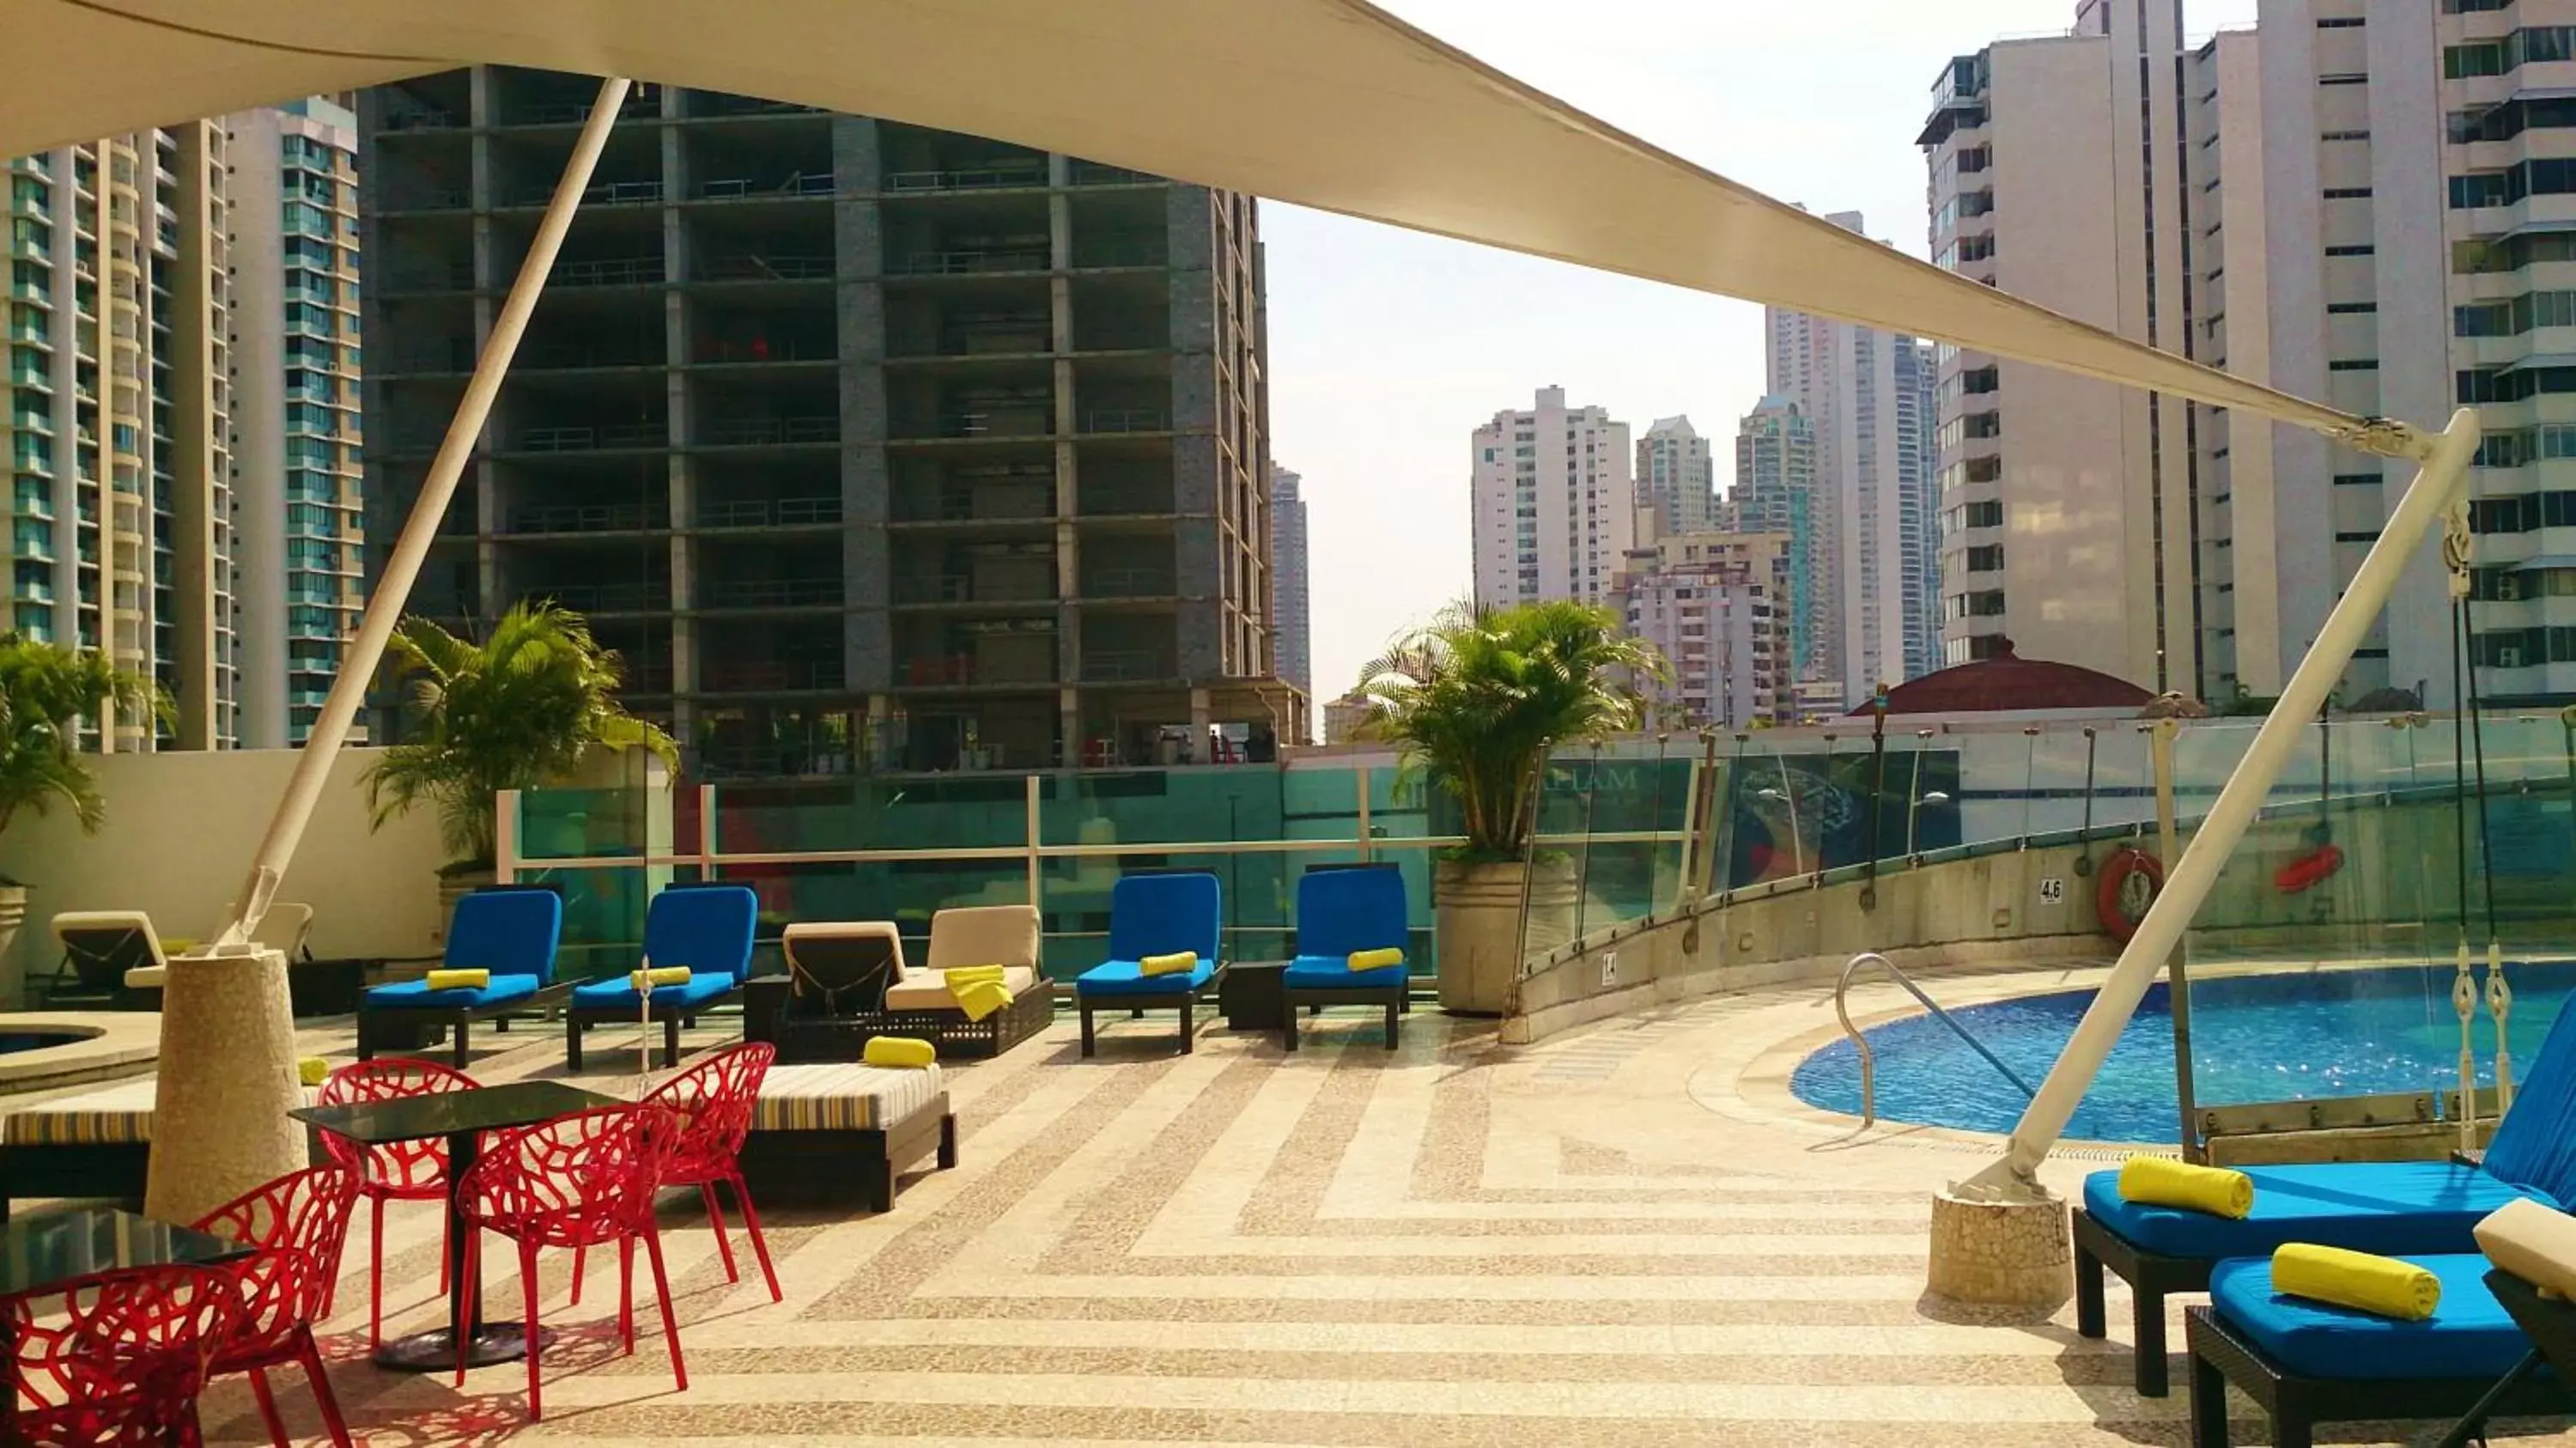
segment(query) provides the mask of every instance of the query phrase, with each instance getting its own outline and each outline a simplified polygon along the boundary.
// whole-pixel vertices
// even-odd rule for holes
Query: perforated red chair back
[[[373,1195],[409,1198],[444,1196],[448,1152],[443,1138],[367,1146],[327,1132],[321,1134],[326,1150],[335,1160],[362,1172],[361,1190]],[[381,1058],[342,1067],[327,1076],[316,1098],[319,1105],[362,1104],[444,1092],[477,1089],[479,1083],[464,1073],[434,1062],[410,1058]]]
[[[776,1055],[773,1044],[752,1041],[726,1047],[659,1086],[644,1098],[644,1104],[668,1108],[677,1123],[677,1138],[662,1179],[665,1184],[686,1185],[729,1175],[752,1123],[762,1082]]]
[[[194,1403],[207,1377],[210,1359],[234,1320],[236,1295],[231,1275],[216,1268],[177,1265],[117,1270],[92,1275],[45,1291],[0,1299],[15,1347],[11,1368],[17,1441],[33,1445],[153,1443],[192,1439]]]
[[[357,1168],[336,1162],[280,1177],[205,1215],[194,1227],[260,1250],[231,1265],[243,1299],[229,1339],[218,1355],[218,1367],[291,1354],[297,1345],[295,1332],[316,1322],[332,1281],[336,1278],[360,1182]]]
[[[468,1220],[540,1246],[575,1247],[608,1242],[651,1230],[654,1190],[661,1182],[679,1135],[678,1122],[665,1106],[638,1104],[597,1108],[568,1115],[506,1135],[489,1147],[461,1185]]]

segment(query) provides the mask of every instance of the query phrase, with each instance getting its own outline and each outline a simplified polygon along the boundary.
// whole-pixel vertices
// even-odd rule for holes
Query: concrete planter
[[[1435,891],[1439,994],[1442,1009],[1463,1015],[1498,1015],[1510,1011],[1525,955],[1567,943],[1573,938],[1577,898],[1574,871],[1570,861],[1543,861],[1535,865],[1443,861],[1436,866]],[[1521,928],[1525,888],[1528,912],[1528,931]]]
[[[0,967],[17,1003],[22,1007],[27,1004],[28,990],[23,971],[17,968],[16,942],[27,915],[28,891],[21,886],[0,886]]]

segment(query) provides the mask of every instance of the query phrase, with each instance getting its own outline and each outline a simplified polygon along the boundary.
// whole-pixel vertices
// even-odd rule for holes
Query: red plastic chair
[[[742,1216],[773,1301],[784,1300],[754,1207],[737,1161],[754,1116],[760,1085],[776,1054],[773,1044],[754,1042],[725,1047],[652,1091],[641,1104],[669,1109],[679,1123],[679,1136],[659,1183],[664,1187],[697,1187],[701,1193],[729,1281],[740,1281],[728,1240],[716,1186],[728,1186]],[[584,1253],[576,1251],[571,1301],[579,1302]]]
[[[203,1445],[196,1408],[212,1356],[235,1319],[238,1298],[230,1274],[217,1268],[173,1265],[108,1271],[38,1292],[0,1299],[13,1343],[11,1442],[36,1448],[122,1448],[126,1445]]]
[[[493,1231],[517,1243],[528,1341],[538,1340],[537,1251],[542,1247],[581,1249],[614,1241],[620,1248],[621,1286],[619,1329],[627,1354],[634,1350],[632,1271],[634,1243],[640,1238],[647,1247],[678,1388],[685,1391],[687,1378],[654,1215],[654,1196],[679,1137],[679,1125],[666,1108],[633,1104],[578,1112],[501,1137],[469,1171],[462,1185],[469,1273],[479,1272],[481,1231]],[[538,1353],[527,1354],[530,1419],[541,1419]],[[465,1376],[464,1343],[459,1343],[458,1382]]]
[[[259,1249],[231,1267],[242,1299],[236,1318],[209,1370],[211,1377],[246,1371],[275,1448],[291,1444],[267,1381],[267,1370],[293,1362],[303,1366],[334,1445],[350,1448],[351,1439],[329,1383],[313,1332],[336,1276],[361,1179],[356,1168],[334,1163],[283,1176],[205,1215],[195,1228]]]
[[[384,1203],[395,1200],[444,1201],[447,1195],[447,1149],[444,1137],[369,1147],[326,1132],[321,1137],[332,1159],[360,1172],[360,1191],[371,1207],[370,1318],[369,1343],[371,1352],[381,1344]],[[408,1058],[381,1058],[338,1068],[327,1077],[316,1098],[320,1106],[372,1102],[443,1092],[477,1089],[478,1084],[467,1074],[434,1062]],[[445,1211],[441,1211],[440,1293],[449,1290]],[[336,1292],[336,1281],[327,1286],[320,1315],[328,1318]]]

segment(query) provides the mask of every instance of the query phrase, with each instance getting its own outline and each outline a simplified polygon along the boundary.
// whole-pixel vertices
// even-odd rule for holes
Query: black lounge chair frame
[[[2163,1397],[2169,1394],[2165,1299],[2175,1293],[2207,1291],[2214,1262],[2210,1259],[2169,1257],[2145,1252],[2099,1223],[2079,1206],[2071,1212],[2074,1285],[2078,1335],[2099,1340],[2106,1336],[2104,1269],[2119,1275],[2132,1290],[2135,1390],[2144,1397]]]
[[[456,1007],[361,1007],[357,1017],[357,1059],[365,1062],[379,1052],[415,1052],[423,1048],[426,1028],[439,1027],[450,1031],[451,1065],[462,1072],[469,1062],[469,1026],[475,1021],[490,1021],[496,1033],[506,1033],[511,1019],[521,1017],[545,1018],[568,1000],[573,984],[560,981],[542,987],[532,995],[496,1004]]]
[[[1179,1018],[1179,1053],[1192,1054],[1197,1027],[1196,1006],[1204,995],[1220,988],[1228,969],[1221,961],[1207,980],[1193,987],[1150,993],[1119,993],[1107,996],[1087,995],[1076,988],[1076,1003],[1080,1020],[1080,1056],[1087,1058],[1095,1055],[1095,1013],[1125,1009],[1131,1018],[1142,1018],[1148,1010],[1176,1010]]]
[[[680,1051],[679,1033],[683,1026],[694,1026],[699,1015],[715,1007],[740,1001],[743,997],[743,984],[739,982],[725,992],[683,1005],[652,1005],[641,1010],[630,1007],[611,1008],[567,1003],[564,1012],[567,1071],[577,1072],[584,1069],[582,1032],[593,1026],[635,1025],[645,1018],[664,1026],[661,1065],[667,1070],[678,1067]]]
[[[2316,1426],[2322,1423],[2447,1418],[2462,1414],[2552,1415],[2567,1412],[2572,1401],[2554,1378],[2534,1375],[2519,1367],[2501,1383],[2481,1378],[2320,1378],[2301,1376],[2273,1360],[2206,1305],[2186,1308],[2185,1332],[2190,1361],[2190,1443],[2193,1448],[2229,1448],[2231,1441],[2226,1389],[2231,1384],[2248,1394],[2269,1416],[2273,1448],[2312,1448]]]
[[[958,1162],[957,1121],[944,1092],[911,1115],[882,1129],[820,1130],[752,1130],[746,1138],[738,1160],[748,1184],[758,1199],[778,1205],[840,1204],[855,1193],[869,1210],[880,1213],[892,1210],[896,1180],[906,1168],[930,1155],[939,1169],[953,1168]]]
[[[1298,1051],[1301,1024],[1297,1009],[1303,1005],[1311,1015],[1330,1005],[1366,1005],[1383,1007],[1384,1015],[1383,1046],[1391,1052],[1399,1045],[1399,1017],[1410,1010],[1410,983],[1388,987],[1338,987],[1300,988],[1281,985],[1283,1016],[1282,1034],[1284,1050],[1291,1053]]]
[[[882,961],[861,968],[871,974],[834,987],[813,978],[813,967],[791,965],[788,974],[758,977],[744,984],[743,1003],[745,1040],[765,1040],[777,1048],[779,1064],[857,1061],[871,1036],[896,1036],[929,1040],[942,1060],[994,1058],[1046,1029],[1055,1017],[1053,984],[1042,977],[1005,1007],[977,1021],[957,1009],[887,1009],[884,993],[894,984],[892,952]]]

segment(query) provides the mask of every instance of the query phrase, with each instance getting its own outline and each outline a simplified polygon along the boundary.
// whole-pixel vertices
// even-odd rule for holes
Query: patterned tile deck
[[[1294,1058],[1269,1038],[1210,1031],[1190,1058],[1170,1055],[1168,1024],[1116,1022],[1095,1061],[1077,1060],[1069,1024],[951,1082],[965,1130],[961,1167],[909,1179],[888,1216],[838,1219],[776,1211],[768,1223],[788,1301],[726,1282],[695,1205],[672,1199],[664,1220],[692,1387],[676,1394],[656,1335],[628,1360],[612,1348],[613,1272],[593,1272],[582,1306],[568,1306],[569,1262],[544,1264],[545,1320],[566,1329],[547,1356],[546,1422],[524,1424],[519,1368],[480,1369],[465,1382],[383,1375],[363,1365],[365,1226],[353,1233],[330,1346],[343,1405],[367,1443],[814,1444],[1188,1441],[1327,1445],[1979,1445],[2182,1444],[2183,1398],[2145,1402],[2128,1391],[2125,1348],[2078,1340],[2070,1319],[1951,1309],[1921,1298],[1927,1192],[1981,1160],[1968,1148],[1900,1136],[1858,1141],[1736,1093],[1734,1080],[1765,1046],[1831,1020],[1820,992],[1802,989],[1724,998],[1508,1051],[1477,1026],[1418,1010],[1391,1055],[1356,1012],[1330,1018]],[[406,1329],[435,1318],[436,1216],[419,1206],[394,1211],[387,1237],[388,1302]],[[493,1037],[476,1070],[489,1078],[560,1071],[560,1038]],[[248,1393],[235,1382],[210,1395],[206,1423],[215,1442],[263,1441]],[[319,1426],[292,1372],[278,1380],[290,1427],[311,1435]],[[506,1253],[489,1253],[490,1298],[500,1312],[519,1301]],[[611,1031],[594,1037],[594,1080],[631,1061]],[[2053,1164],[2061,1189],[2090,1164]],[[2406,1441],[2396,1428],[2340,1441]],[[2243,1403],[2238,1440],[2260,1441]]]

